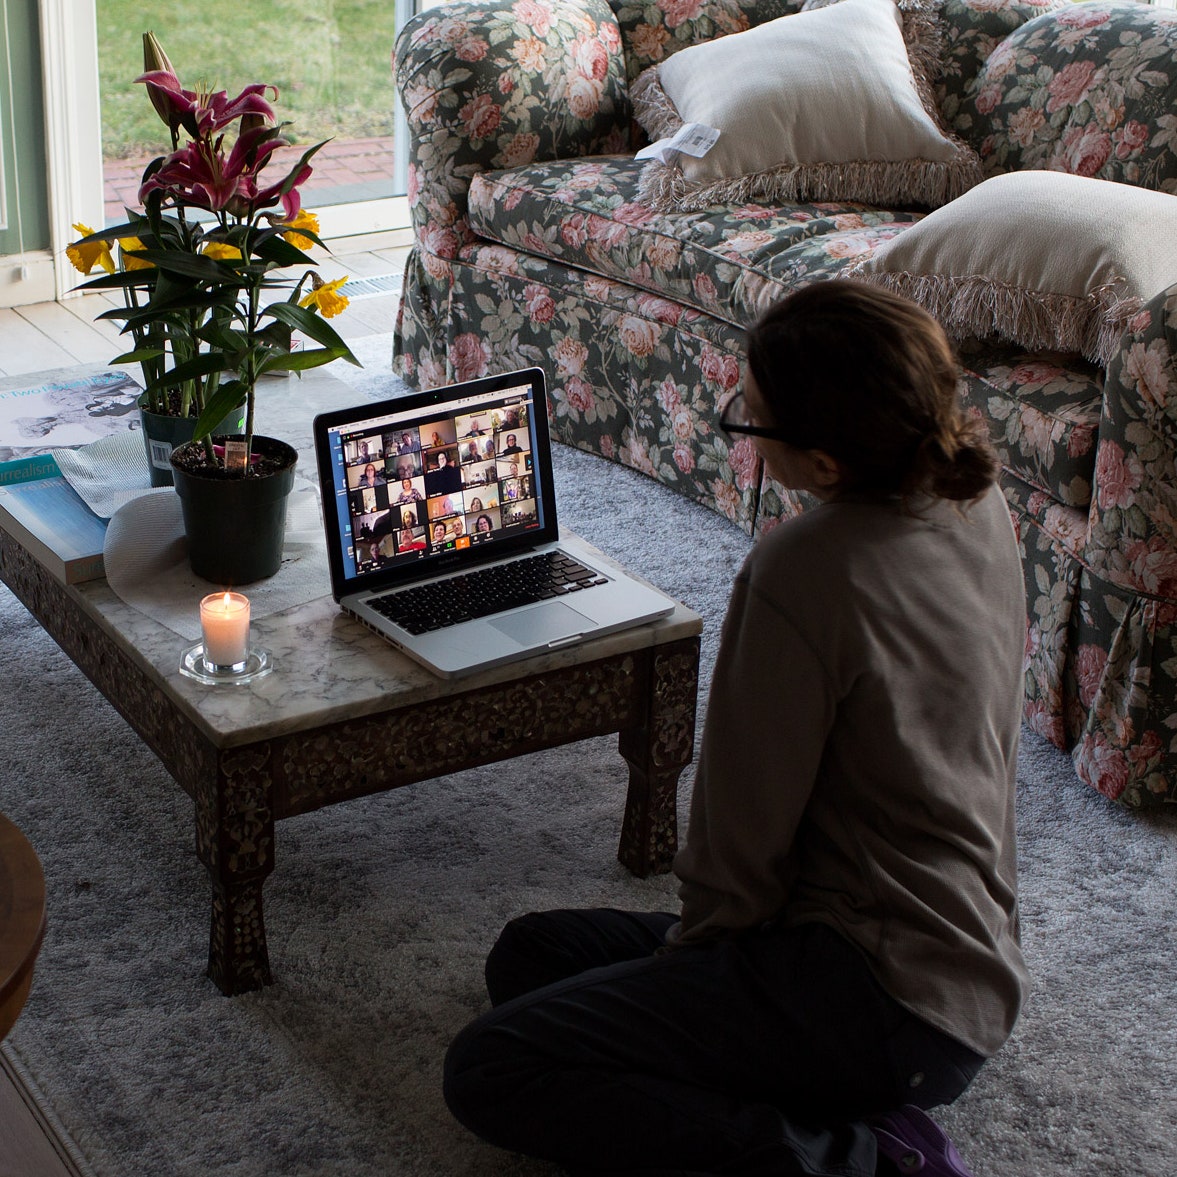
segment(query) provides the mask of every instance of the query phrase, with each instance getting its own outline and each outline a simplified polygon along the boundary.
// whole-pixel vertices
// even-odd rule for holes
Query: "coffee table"
[[[615,732],[630,776],[617,857],[636,876],[666,871],[676,850],[676,782],[693,753],[701,619],[680,604],[668,618],[565,650],[453,682],[438,679],[341,613],[329,595],[253,623],[252,641],[274,653],[275,672],[245,685],[209,687],[179,674],[183,638],[122,601],[102,579],[68,587],[55,579],[20,543],[0,529],[0,577],[152,750],[195,804],[197,851],[209,874],[212,896],[208,974],[225,995],[251,991],[272,982],[263,915],[263,886],[275,863],[275,822],[313,809],[554,746]],[[260,393],[259,417],[265,428],[296,445],[302,463],[312,465],[311,421],[315,412],[357,400],[349,385],[314,372]],[[483,728],[472,737],[468,716],[481,716]]]

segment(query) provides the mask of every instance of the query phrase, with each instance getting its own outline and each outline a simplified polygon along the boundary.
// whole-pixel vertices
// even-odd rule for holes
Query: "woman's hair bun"
[[[909,492],[925,488],[940,497],[956,501],[965,501],[977,498],[996,480],[999,469],[999,462],[983,421],[959,412],[953,420],[945,422],[937,432],[928,436],[920,446],[905,481],[904,490]]]

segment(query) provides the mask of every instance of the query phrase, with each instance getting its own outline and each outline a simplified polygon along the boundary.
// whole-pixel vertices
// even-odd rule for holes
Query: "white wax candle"
[[[205,663],[219,666],[234,666],[244,663],[247,657],[250,617],[250,602],[243,594],[228,591],[208,595],[200,601],[200,611]]]

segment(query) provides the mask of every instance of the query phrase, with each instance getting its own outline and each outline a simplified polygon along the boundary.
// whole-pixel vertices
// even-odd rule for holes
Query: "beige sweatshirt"
[[[713,679],[685,848],[675,858],[683,913],[670,942],[692,943],[754,927],[778,917],[788,924],[825,921],[860,948],[884,989],[914,1013],[980,1054],[992,1055],[1009,1036],[1028,982],[1018,938],[1014,813],[1015,767],[1021,711],[1025,612],[1022,572],[1007,509],[996,487],[972,507],[933,500],[914,518],[894,503],[830,502],[779,526],[754,548],[735,582]]]

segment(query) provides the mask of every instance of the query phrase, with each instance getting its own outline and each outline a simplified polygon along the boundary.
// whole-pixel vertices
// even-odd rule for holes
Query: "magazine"
[[[0,464],[42,455],[55,448],[80,446],[112,434],[139,429],[138,398],[143,389],[129,373],[103,366],[67,368],[24,375],[0,378]]]

